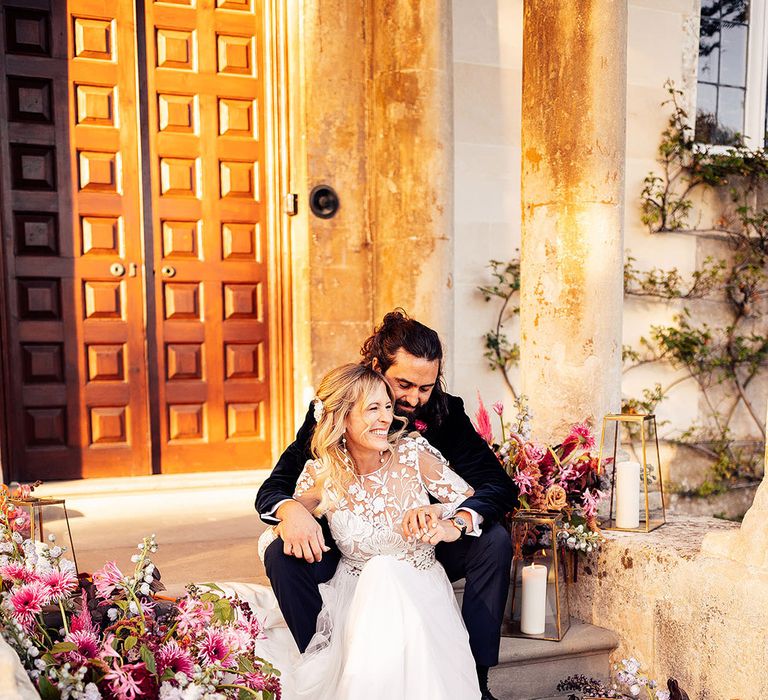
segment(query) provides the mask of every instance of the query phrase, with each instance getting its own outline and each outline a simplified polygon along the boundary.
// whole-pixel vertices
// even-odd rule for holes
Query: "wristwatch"
[[[469,522],[461,515],[457,515],[450,519],[453,524],[460,532],[460,537],[464,537],[466,534],[469,526]]]

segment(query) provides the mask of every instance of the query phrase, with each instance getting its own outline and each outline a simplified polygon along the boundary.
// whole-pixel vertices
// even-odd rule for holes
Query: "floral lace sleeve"
[[[443,504],[443,517],[447,518],[453,515],[463,501],[475,492],[470,485],[450,468],[447,462],[440,452],[431,445],[422,436],[414,440],[418,453],[418,468],[421,479],[425,487],[430,494]]]
[[[320,474],[318,470],[318,464],[313,460],[308,460],[305,465],[297,481],[293,496],[294,499],[298,501],[314,514],[319,517],[322,513],[317,512],[322,500],[324,479]]]

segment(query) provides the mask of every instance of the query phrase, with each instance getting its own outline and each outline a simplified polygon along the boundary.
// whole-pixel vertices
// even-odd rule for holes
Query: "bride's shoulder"
[[[434,449],[426,439],[417,433],[402,436],[398,439],[394,447],[400,458],[399,462],[414,462],[418,461],[419,456],[425,452],[432,452]]]

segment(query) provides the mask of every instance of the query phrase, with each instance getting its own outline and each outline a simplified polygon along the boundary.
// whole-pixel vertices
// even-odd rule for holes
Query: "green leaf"
[[[219,598],[214,604],[214,614],[217,619],[223,623],[226,623],[234,620],[234,613],[230,601],[225,598]]]
[[[63,641],[55,644],[51,647],[50,651],[52,654],[56,654],[74,651],[78,648],[76,643],[70,642],[63,642]]]
[[[124,642],[123,647],[126,652],[133,648],[137,644],[138,640],[135,636],[129,636]]]
[[[46,676],[41,675],[38,680],[38,688],[41,700],[60,700],[60,691],[50,682]]]
[[[146,645],[142,644],[140,651],[140,656],[150,673],[156,674],[156,664],[154,655],[149,649]]]
[[[170,680],[174,679],[175,675],[173,670],[170,668],[166,668],[163,673],[160,679],[161,681]]]
[[[203,586],[213,590],[218,591],[223,594],[225,594],[225,591],[215,583],[204,583],[200,584],[196,584],[199,586]]]
[[[251,673],[255,672],[255,667],[252,662],[248,657],[243,656],[239,658],[238,665],[238,670],[244,673]]]

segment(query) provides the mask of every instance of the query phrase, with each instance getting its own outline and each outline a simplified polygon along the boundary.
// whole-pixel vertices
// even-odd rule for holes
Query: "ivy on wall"
[[[688,117],[680,102],[682,93],[669,81],[666,85],[671,114],[658,149],[660,172],[647,175],[641,195],[642,220],[652,234],[686,233],[711,237],[722,241],[723,257],[707,256],[689,277],[684,277],[676,268],[639,270],[630,255],[624,267],[624,296],[680,304],[680,311],[670,324],[653,325],[641,338],[638,347],[623,347],[624,373],[630,372],[642,366],[665,364],[676,370],[676,378],[665,385],[659,383],[623,400],[622,412],[653,413],[677,385],[694,382],[702,401],[702,420],[682,431],[669,432],[665,440],[687,446],[711,460],[711,470],[694,494],[704,496],[724,491],[735,482],[760,478],[765,430],[761,416],[763,406],[757,407],[748,390],[764,372],[768,363],[768,208],[763,204],[768,190],[768,156],[761,150],[750,150],[740,142],[726,149],[706,150],[696,144]],[[490,262],[493,284],[479,288],[486,301],[498,300],[499,306],[495,327],[485,335],[485,355],[492,369],[500,371],[515,399],[519,395],[510,378],[510,370],[520,362],[519,344],[510,341],[503,327],[520,309],[515,303],[520,287],[520,259]],[[709,190],[719,207],[712,226],[702,230],[690,223],[694,210],[693,197]],[[698,320],[709,315],[706,304],[715,301],[726,310],[721,322],[709,323]],[[741,406],[751,425],[736,437],[733,424]]]

